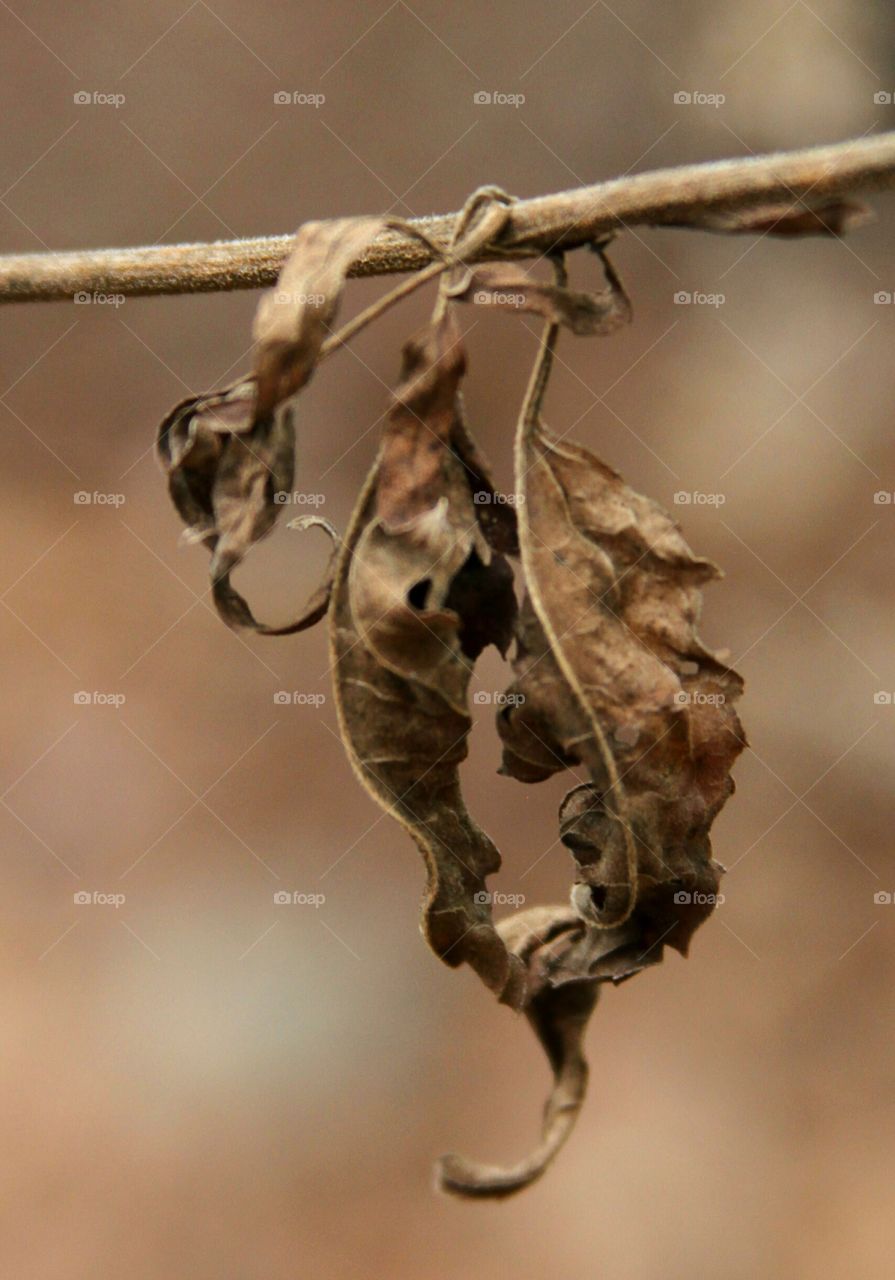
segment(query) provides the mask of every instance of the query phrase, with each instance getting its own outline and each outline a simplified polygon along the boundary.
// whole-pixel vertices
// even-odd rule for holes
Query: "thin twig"
[[[895,132],[812,149],[666,169],[516,202],[496,251],[512,249],[535,256],[559,245],[570,248],[592,242],[627,225],[686,226],[715,230],[739,229],[718,218],[761,206],[797,204],[810,197],[812,204],[851,193],[895,186]],[[134,295],[173,294],[255,288],[272,285],[293,243],[291,234],[236,241],[58,253],[0,256],[0,301],[67,300],[80,292]],[[436,255],[419,236],[391,228],[383,232],[352,268],[350,276],[368,276],[416,270],[431,263]],[[412,220],[412,225],[439,245],[448,246],[458,213]],[[498,256],[490,250],[481,259]]]

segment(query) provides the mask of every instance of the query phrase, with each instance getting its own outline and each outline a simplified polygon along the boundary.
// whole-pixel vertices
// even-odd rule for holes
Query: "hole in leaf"
[[[414,584],[409,590],[407,595],[408,603],[414,608],[420,610],[425,609],[427,600],[432,584],[430,578],[425,578]]]

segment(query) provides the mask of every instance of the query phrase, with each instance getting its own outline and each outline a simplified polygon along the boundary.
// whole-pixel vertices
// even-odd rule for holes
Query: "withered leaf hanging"
[[[600,984],[609,981],[617,984],[659,961],[661,953],[642,953],[633,923],[599,931],[587,925],[571,906],[548,906],[525,909],[500,922],[497,929],[511,953],[524,962],[527,978],[524,1012],[547,1055],[555,1080],[543,1114],[541,1142],[519,1165],[507,1169],[478,1164],[456,1155],[443,1156],[435,1170],[440,1189],[465,1198],[501,1198],[519,1191],[539,1179],[571,1133],[586,1096],[589,1068],[583,1049],[584,1036],[598,997]]]
[[[587,775],[567,796],[560,811],[560,836],[577,862],[572,900],[578,923],[555,931],[557,919],[524,912],[500,926],[504,937],[521,935],[529,972],[527,1012],[550,1057],[555,1079],[539,1147],[520,1165],[504,1170],[449,1156],[439,1170],[443,1188],[463,1196],[505,1196],[539,1178],[568,1135],[583,1099],[588,1074],[580,1042],[601,981],[622,979],[661,959],[666,944],[686,954],[692,932],[713,910],[721,869],[712,859],[708,829],[733,787],[728,771],[745,743],[732,703],[742,690],[739,677],[703,647],[696,634],[702,583],[718,575],[714,566],[693,556],[673,521],[657,504],[626,487],[617,474],[587,451],[552,435],[540,415],[558,329],[554,322],[548,326],[519,421],[515,454],[520,549],[527,593],[517,625],[516,681],[497,721],[505,743],[504,771],[524,782],[537,782],[564,768]]]
[[[407,829],[425,856],[429,879],[422,924],[432,949],[451,966],[467,962],[502,1000],[517,1007],[523,1000],[524,976],[521,962],[510,954],[494,928],[485,878],[501,865],[496,847],[468,814],[460,790],[458,767],[465,757],[471,724],[466,695],[475,656],[490,642],[505,650],[511,636],[515,602],[507,563],[490,548],[478,524],[466,467],[450,446],[460,410],[457,392],[466,362],[450,310],[406,346],[401,383],[395,395],[380,456],[359,503],[339,559],[331,611],[331,639],[336,699],[343,736],[354,769],[371,796]]]
[[[279,627],[260,624],[229,579],[252,545],[271,531],[293,484],[295,442],[294,409],[288,402],[311,376],[336,315],[348,268],[386,223],[381,216],[309,223],[300,229],[275,287],[261,297],[255,321],[255,374],[223,390],[183,401],[162,421],[157,448],[174,504],[187,525],[187,537],[204,542],[212,552],[210,571],[214,601],[224,621],[232,627],[244,627],[269,636],[299,632],[319,621],[327,609],[334,563],[332,559],[322,582],[296,620]],[[298,528],[327,523],[317,520],[295,523]]]
[[[601,252],[608,283],[606,289],[598,293],[573,291],[563,285],[546,283],[531,278],[522,265],[516,262],[498,262],[469,269],[464,278],[449,291],[454,300],[496,307],[501,310],[534,313],[563,326],[578,336],[608,335],[631,320],[630,303],[611,264]]]
[[[728,234],[767,234],[784,237],[819,236],[842,237],[872,220],[872,212],[863,202],[842,198],[813,200],[809,197],[792,202],[757,206],[730,212],[722,210],[706,211],[679,221],[669,221],[666,225],[690,227]]]
[[[294,440],[290,405],[265,420],[254,421],[255,384],[250,378],[214,394],[189,399],[176,406],[161,424],[157,446],[159,459],[167,475],[170,496],[186,526],[185,538],[205,544],[212,553],[210,572],[213,599],[222,618],[229,626],[251,628],[266,635],[286,635],[306,629],[324,616],[328,600],[328,581],[316,590],[297,619],[279,628],[257,622],[244,598],[233,587],[229,577],[251,545],[270,532],[282,508],[280,497],[293,488]],[[319,519],[294,523],[298,527],[327,524]],[[331,559],[328,579],[334,567]]]
[[[293,247],[280,273],[276,286],[262,297],[255,318],[257,397],[256,417],[267,417],[281,403],[292,396],[308,381],[334,321],[348,269],[387,223],[384,217],[358,217],[306,223],[297,232]]]
[[[544,635],[534,645],[548,650],[550,659],[524,669],[520,688],[531,687],[532,707],[550,715],[544,682],[562,683],[568,691],[552,705],[561,710],[573,697],[576,711],[565,723],[557,716],[544,740],[558,745],[557,761],[569,758],[585,768],[604,822],[600,851],[580,857],[574,900],[581,914],[598,925],[618,924],[632,913],[643,889],[648,898],[667,898],[685,872],[699,876],[710,863],[709,826],[733,788],[729,770],[745,743],[733,704],[741,691],[741,679],[702,645],[696,633],[701,604],[700,586],[719,575],[711,562],[694,557],[673,520],[656,503],[628,488],[616,473],[583,448],[552,435],[541,421],[541,407],[557,328],[549,326],[517,432],[516,456],[521,554],[531,610]],[[537,631],[529,621],[527,644]]]
[[[526,1159],[504,1170],[449,1155],[438,1164],[439,1186],[462,1197],[505,1197],[539,1178],[572,1130],[587,1089],[583,1036],[603,982],[617,983],[660,961],[667,945],[686,955],[692,933],[713,909],[722,868],[711,857],[711,822],[733,789],[729,771],[745,740],[733,705],[742,690],[739,676],[697,639],[702,586],[719,571],[693,555],[670,516],[587,450],[549,431],[541,416],[559,327],[580,335],[608,335],[631,319],[630,303],[599,242],[607,287],[595,295],[570,290],[558,257],[554,284],[534,280],[504,248],[512,200],[496,188],[482,188],[468,200],[449,247],[424,239],[438,260],[413,279],[443,277],[432,321],[407,345],[378,456],[342,540],[318,517],[294,522],[300,528],[321,524],[334,540],[329,569],[297,621],[278,629],[259,624],[229,578],[252,544],[269,532],[293,483],[295,398],[321,358],[375,315],[364,312],[327,344],[348,270],[390,219],[362,218],[308,224],[300,230],[277,285],[258,305],[255,373],[228,388],[178,404],[161,426],[158,446],[173,500],[190,537],[209,546],[214,599],[226,622],[272,635],[303,629],[328,614],[335,697],[342,737],[354,771],[374,800],[409,832],[423,854],[429,877],[421,925],[432,950],[449,965],[469,964],[502,1002],[525,1012],[547,1055],[554,1077],[539,1143]],[[491,644],[505,657],[512,642],[514,680],[498,718],[504,774],[530,784],[567,769],[575,782],[559,809],[559,836],[576,863],[571,905],[527,909],[494,925],[486,879],[500,868],[500,853],[467,811],[458,779],[472,725],[467,694],[475,660]],[[456,319],[457,304],[470,302],[542,315],[548,323],[518,424],[514,451],[516,506],[501,501],[465,418],[461,390],[466,361]],[[756,208],[734,226],[705,214],[709,229],[839,234],[856,212],[843,201],[804,209]],[[498,262],[475,263],[485,249],[510,256]],[[519,606],[509,557],[520,564]],[[393,301],[411,291],[413,280],[388,296]]]

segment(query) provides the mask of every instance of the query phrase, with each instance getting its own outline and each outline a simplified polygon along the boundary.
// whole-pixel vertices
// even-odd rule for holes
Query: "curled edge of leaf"
[[[317,363],[322,345],[336,316],[348,270],[387,224],[384,215],[307,222],[298,229],[289,255],[281,269],[276,286],[261,297],[256,313],[253,330],[256,343],[255,370],[258,388],[256,415],[259,419],[271,414],[280,404],[306,385]]]
[[[815,202],[800,200],[795,202],[756,206],[734,212],[706,211],[679,221],[664,224],[727,234],[766,234],[788,237],[811,236],[816,235],[842,237],[873,220],[874,215],[871,209],[861,201],[839,198]]]
[[[626,905],[619,915],[597,927],[609,928],[621,925],[631,917],[636,904],[638,881],[638,860],[625,792],[614,753],[575,669],[562,643],[563,638],[543,601],[536,563],[536,549],[530,525],[530,504],[527,481],[533,466],[533,452],[542,433],[541,409],[549,380],[560,324],[551,316],[545,325],[541,343],[519,416],[514,445],[514,467],[519,495],[527,496],[519,515],[520,556],[531,604],[562,677],[587,721],[594,748],[594,756],[605,771],[609,784],[604,794],[609,812],[620,830],[626,863],[628,888]],[[622,301],[625,297],[621,283],[605,254],[598,249],[607,278],[609,296],[617,299],[620,315],[628,314]],[[565,268],[560,258],[553,258],[557,289],[565,285]]]
[[[455,1154],[444,1155],[435,1165],[436,1189],[463,1198],[504,1198],[527,1188],[544,1174],[573,1131],[586,1096],[589,1070],[583,1047],[584,1036],[598,998],[600,984],[609,981],[616,984],[662,960],[662,946],[647,954],[638,954],[637,930],[629,925],[602,931],[587,927],[571,907],[533,907],[501,921],[497,928],[509,951],[524,962],[528,976],[525,1013],[546,1054],[553,1073],[553,1083],[544,1111],[540,1140],[530,1154],[514,1165],[503,1167],[477,1162]]]
[[[467,269],[463,277],[446,291],[453,300],[503,310],[538,314],[554,324],[560,324],[578,336],[608,336],[631,321],[632,311],[630,300],[612,266],[601,250],[597,247],[607,278],[607,288],[596,293],[572,290],[561,284],[551,284],[532,279],[523,264],[515,262],[498,262]]]
[[[312,527],[321,527],[330,538],[332,545],[329,559],[318,586],[312,591],[299,615],[289,623],[276,626],[260,623],[255,619],[247,602],[231,585],[228,573],[213,581],[213,596],[219,612],[228,625],[250,628],[260,635],[274,637],[296,634],[308,629],[320,622],[327,614],[332,593],[340,546],[339,533],[328,520],[319,516],[305,516],[289,522],[286,527],[302,531]]]
[[[519,1009],[524,1000],[524,971],[521,961],[510,954],[491,921],[490,895],[485,891],[485,879],[500,867],[497,849],[466,812],[456,772],[468,723],[460,737],[416,778],[405,779],[397,785],[387,771],[398,762],[396,741],[411,723],[404,705],[404,684],[414,697],[422,696],[429,715],[454,715],[443,698],[433,702],[433,695],[422,687],[414,694],[413,685],[378,662],[357,631],[352,613],[349,587],[353,557],[365,529],[374,518],[381,462],[377,460],[366,480],[338,554],[329,624],[335,703],[343,745],[355,776],[372,799],[410,835],[422,854],[428,877],[420,928],[433,952],[452,968],[467,963],[502,1002]],[[391,707],[398,718],[380,754],[369,755],[364,742],[364,719],[351,699],[359,693],[378,701],[382,709]],[[438,819],[439,804],[432,812],[421,813],[415,788],[424,779],[441,789],[440,806],[450,801],[444,830]],[[465,841],[465,858],[456,848]],[[452,855],[447,863],[440,861],[443,853]]]
[[[335,564],[335,551],[319,585],[296,620],[279,627],[258,622],[243,596],[231,585],[230,576],[253,544],[270,533],[283,507],[277,497],[292,487],[294,470],[294,431],[292,413],[288,406],[274,416],[258,420],[256,412],[256,382],[247,377],[218,391],[180,401],[162,420],[157,439],[157,457],[167,477],[170,498],[185,525],[184,541],[205,543],[211,553],[210,573],[213,599],[221,619],[232,628],[247,628],[263,635],[285,635],[305,630],[321,619],[327,610]],[[322,526],[337,544],[337,532],[321,517],[293,522],[292,527]]]

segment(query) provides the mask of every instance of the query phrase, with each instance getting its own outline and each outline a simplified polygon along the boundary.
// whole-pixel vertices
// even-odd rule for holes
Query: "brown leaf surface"
[[[511,953],[524,963],[527,975],[525,1014],[545,1051],[553,1073],[553,1086],[544,1111],[540,1143],[524,1160],[508,1168],[484,1165],[453,1154],[442,1158],[435,1169],[438,1189],[466,1198],[502,1198],[522,1190],[539,1179],[569,1137],[585,1100],[589,1071],[582,1045],[589,1020],[597,1002],[601,982],[618,983],[657,962],[661,954],[640,954],[636,927],[632,922],[615,929],[597,929],[586,924],[570,906],[529,908],[502,921],[497,928]]]
[[[266,419],[255,418],[255,381],[247,378],[220,391],[180,402],[162,422],[157,443],[158,457],[167,476],[170,496],[186,527],[185,538],[204,543],[212,553],[210,571],[214,601],[223,620],[231,627],[247,627],[266,635],[282,635],[304,630],[320,619],[325,611],[334,563],[332,559],[324,581],[295,621],[279,628],[257,622],[244,598],[231,586],[230,575],[252,545],[271,531],[282,507],[277,498],[292,488],[294,465],[294,430],[290,406]],[[327,522],[317,519],[296,523],[296,528],[319,524],[335,536]]]
[[[607,288],[597,293],[574,291],[560,285],[540,282],[531,277],[523,264],[516,262],[498,262],[469,269],[464,279],[449,291],[454,300],[518,312],[532,312],[563,326],[580,336],[608,335],[630,322],[632,314],[630,302],[610,263],[601,253],[608,282]]]
[[[459,767],[466,755],[471,720],[466,703],[473,659],[486,642],[505,646],[511,633],[515,605],[509,568],[489,547],[479,527],[466,468],[450,447],[458,408],[457,391],[464,367],[462,349],[449,312],[406,347],[401,384],[395,396],[380,457],[358,505],[338,563],[331,615],[331,639],[336,699],[344,741],[356,773],[375,800],[407,829],[424,855],[429,877],[422,924],[431,948],[450,965],[469,963],[502,1000],[517,1007],[524,996],[522,962],[511,957],[494,927],[485,879],[501,865],[496,847],[468,814],[460,790]]]
[[[386,217],[375,216],[308,222],[298,229],[291,253],[283,265],[275,288],[262,295],[253,326],[257,346],[255,368],[258,384],[257,417],[264,418],[307,383],[334,322],[349,267],[365,250],[386,224]]]
[[[710,826],[733,788],[729,771],[744,742],[734,707],[742,681],[697,635],[702,586],[719,574],[711,563],[693,555],[670,516],[588,451],[549,432],[540,412],[560,325],[577,334],[609,334],[630,320],[632,308],[600,244],[607,288],[596,295],[569,290],[558,259],[554,285],[531,280],[517,261],[463,266],[505,227],[509,196],[487,187],[472,195],[456,228],[433,320],[407,344],[378,459],[363,489],[344,542],[318,517],[295,521],[292,527],[322,526],[335,542],[329,570],[297,621],[279,629],[260,625],[229,577],[253,543],[270,531],[293,480],[293,396],[310,377],[334,319],[348,268],[386,223],[382,218],[345,219],[303,226],[275,290],[263,297],[256,319],[256,376],[177,406],[160,427],[159,450],[173,500],[192,538],[209,546],[214,599],[226,622],[275,635],[303,629],[329,612],[332,667],[341,733],[354,771],[376,802],[408,831],[422,852],[429,876],[421,924],[432,951],[452,967],[467,962],[503,1002],[526,1013],[554,1072],[539,1142],[527,1158],[504,1170],[448,1155],[439,1164],[439,1186],[465,1197],[505,1197],[538,1179],[569,1136],[584,1100],[588,1074],[582,1040],[602,982],[618,983],[662,959],[666,945],[686,954],[692,933],[714,908],[722,868],[711,859]],[[501,867],[498,850],[465,809],[459,775],[471,726],[467,694],[475,660],[489,644],[505,655],[514,638],[514,681],[499,716],[504,774],[533,783],[567,768],[577,781],[559,808],[560,838],[577,863],[571,906],[529,909],[494,926],[486,879]],[[455,301],[486,303],[543,315],[549,323],[515,434],[516,507],[498,493],[465,420],[461,392],[466,360],[455,318]],[[825,226],[807,225],[804,210],[753,209],[736,230],[837,233],[852,212],[844,203],[808,211]],[[524,577],[522,608],[518,609],[508,556],[519,556]],[[386,305],[380,304],[341,331],[337,347]],[[400,286],[384,303],[410,292]]]
[[[617,474],[582,447],[558,439],[542,424],[540,410],[557,330],[550,325],[520,420],[516,449],[522,559],[530,599],[523,611],[516,665],[518,702],[502,713],[499,724],[506,746],[504,770],[529,782],[572,763],[586,772],[561,815],[564,839],[579,863],[573,901],[583,917],[601,926],[623,923],[636,911],[647,942],[658,919],[667,930],[667,943],[685,952],[694,913],[676,910],[675,893],[714,893],[718,871],[710,856],[709,827],[733,787],[728,771],[745,743],[733,705],[742,688],[740,678],[701,644],[696,633],[701,605],[700,586],[719,574],[710,562],[693,556],[675,523],[657,504],[628,488]]]
[[[724,212],[703,212],[678,224],[666,223],[731,234],[768,234],[787,237],[819,235],[841,237],[873,220],[873,214],[869,207],[858,201],[838,198],[814,203],[803,201],[786,204],[762,205],[732,213]]]

